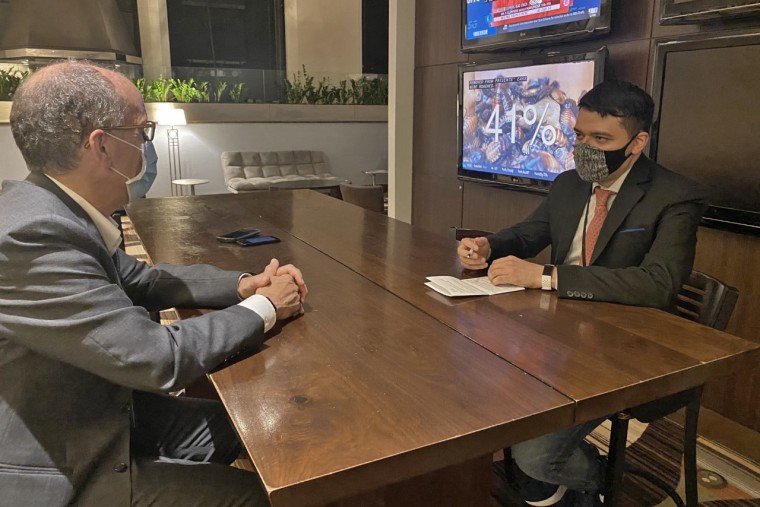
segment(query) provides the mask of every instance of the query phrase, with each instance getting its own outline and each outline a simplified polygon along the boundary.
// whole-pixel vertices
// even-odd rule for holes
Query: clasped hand
[[[507,256],[494,260],[489,268],[487,260],[491,252],[490,245],[486,237],[478,237],[474,238],[463,238],[457,250],[457,254],[461,264],[465,269],[476,270],[488,268],[488,279],[495,285],[510,284],[527,288],[541,288],[541,277],[543,270],[543,266],[512,256]]]
[[[277,320],[283,320],[303,313],[303,304],[306,300],[308,293],[301,271],[291,264],[280,266],[278,259],[272,259],[260,274],[242,278],[238,287],[238,293],[243,299],[255,294],[262,295],[268,298],[276,308]]]

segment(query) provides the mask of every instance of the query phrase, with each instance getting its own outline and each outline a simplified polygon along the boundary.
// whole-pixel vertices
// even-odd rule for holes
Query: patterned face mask
[[[606,151],[596,147],[583,143],[579,143],[575,145],[573,153],[575,164],[575,169],[581,179],[587,182],[599,182],[603,180],[613,172],[620,168],[629,157],[626,153],[627,148],[633,140],[633,137],[624,147],[617,150],[612,150]]]

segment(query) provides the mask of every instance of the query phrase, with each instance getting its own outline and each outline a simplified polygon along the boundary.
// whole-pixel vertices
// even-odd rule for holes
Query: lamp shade
[[[162,110],[157,113],[157,122],[161,125],[170,126],[174,126],[187,125],[184,110],[180,108],[174,108],[172,109],[166,109]]]

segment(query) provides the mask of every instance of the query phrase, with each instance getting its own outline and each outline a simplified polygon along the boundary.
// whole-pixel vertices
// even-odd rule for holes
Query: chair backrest
[[[365,186],[353,185],[345,183],[340,183],[340,189],[343,200],[347,202],[373,211],[382,213],[384,210],[384,192],[382,186]]]
[[[683,317],[719,330],[725,330],[738,298],[738,290],[706,274],[693,270],[689,279],[682,287],[677,296],[677,312]]]
[[[452,227],[454,234],[456,240],[460,241],[464,238],[469,238],[480,237],[492,234],[490,231],[486,231],[482,230],[465,228]]]

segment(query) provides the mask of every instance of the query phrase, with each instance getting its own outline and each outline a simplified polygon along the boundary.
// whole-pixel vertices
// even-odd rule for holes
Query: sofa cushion
[[[243,169],[244,174],[244,178],[263,178],[264,174],[261,166],[245,166]]]
[[[226,185],[233,191],[247,191],[267,189],[271,183],[282,181],[293,181],[311,179],[328,179],[342,181],[340,177],[331,174],[328,162],[323,152],[319,151],[300,150],[294,151],[260,152],[222,152],[221,158]]]

